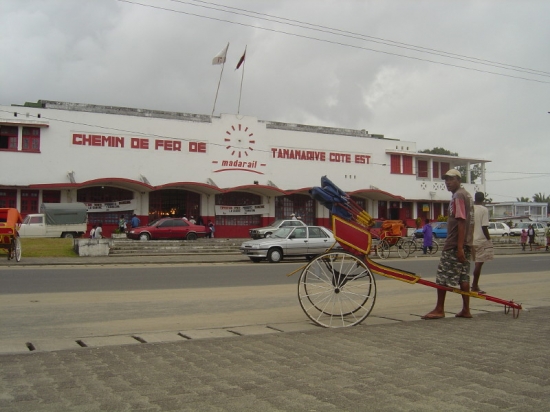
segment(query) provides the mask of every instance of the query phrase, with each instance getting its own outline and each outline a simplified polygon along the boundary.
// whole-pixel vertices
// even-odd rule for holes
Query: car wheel
[[[197,238],[197,237],[196,233],[188,233],[186,237],[187,240],[196,240]]]
[[[271,236],[272,232],[268,232],[264,234],[264,238],[267,238],[270,234]]]
[[[150,235],[146,233],[142,233],[139,235],[139,239],[142,241],[146,241],[150,240]]]
[[[260,258],[252,258],[251,256],[250,260],[254,263],[257,263],[261,262],[262,259]]]
[[[273,263],[277,263],[283,260],[283,254],[281,250],[282,249],[274,248],[273,248],[269,250],[268,254],[268,258],[269,262]]]

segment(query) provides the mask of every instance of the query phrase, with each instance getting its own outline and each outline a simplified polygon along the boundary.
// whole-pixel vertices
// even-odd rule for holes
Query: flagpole
[[[213,117],[217,100],[222,77],[225,61],[222,65],[220,76],[216,92],[213,108],[212,112],[211,117]]]
[[[229,46],[230,43],[228,42],[226,47],[219,53],[215,56],[212,62],[213,65],[222,64],[221,73],[220,71],[220,76],[217,88],[212,112],[211,117],[213,117],[217,100],[218,96],[219,88],[220,88],[223,71],[226,60],[227,53]]]
[[[240,87],[239,98],[238,109],[237,114],[240,114],[240,108],[242,92],[242,88],[244,77],[245,66],[246,62],[246,58],[245,58],[242,63],[243,67],[241,81]],[[245,50],[243,56],[246,56],[247,45],[246,47],[245,45]]]

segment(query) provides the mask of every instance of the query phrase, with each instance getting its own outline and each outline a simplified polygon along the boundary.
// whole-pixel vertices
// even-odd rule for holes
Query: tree
[[[533,201],[539,203],[546,203],[547,205],[547,214],[549,210],[550,212],[550,196],[546,196],[545,194],[539,192],[539,193],[534,195],[533,197]]]
[[[530,202],[530,199],[527,197],[519,197],[521,198],[516,198],[517,202]]]
[[[440,155],[445,155],[458,157],[459,155],[458,153],[450,151],[441,147],[436,147],[432,149],[428,149],[419,151],[419,153],[424,153]],[[478,164],[474,164],[470,170],[470,182],[472,183],[481,176],[482,172],[481,166]],[[465,166],[459,166],[455,168],[457,168],[464,177],[467,171]]]

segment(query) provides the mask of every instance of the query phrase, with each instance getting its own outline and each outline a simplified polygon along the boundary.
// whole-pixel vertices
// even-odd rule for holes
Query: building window
[[[403,156],[403,174],[412,175],[413,173],[413,158],[410,156]]]
[[[21,190],[21,213],[23,216],[34,213],[38,213],[38,206],[39,190]]]
[[[61,192],[58,190],[44,190],[42,194],[42,199],[43,203],[60,203],[61,201]]]
[[[401,156],[399,155],[391,155],[390,158],[390,166],[391,174],[401,174]]]
[[[440,163],[434,161],[433,164],[433,172],[432,176],[435,180],[436,179],[440,178]]]
[[[22,127],[22,151],[27,151],[38,152],[40,149],[40,128],[34,127]]]
[[[311,197],[312,196],[297,194],[275,197],[275,219],[290,219],[292,214],[293,214],[305,223],[309,225],[315,225],[315,203]]]
[[[445,176],[444,175],[448,170],[450,170],[450,163],[446,162],[441,162],[440,167],[441,176]]]
[[[418,172],[417,176],[420,178],[427,178],[428,176],[428,162],[424,160],[418,160]]]
[[[2,125],[0,128],[0,150],[17,150],[18,146],[18,126],[6,126]]]
[[[15,190],[0,190],[0,208],[16,208],[17,198],[17,191]]]
[[[88,203],[100,203],[113,202],[133,199],[133,192],[125,189],[106,186],[97,186],[77,190],[77,202]]]

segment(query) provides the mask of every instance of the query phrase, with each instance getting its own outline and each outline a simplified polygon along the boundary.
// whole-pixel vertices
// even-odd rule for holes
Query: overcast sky
[[[512,201],[521,196],[532,198],[535,193],[550,193],[550,0],[531,1],[349,0],[216,0],[226,8],[203,1],[146,0],[0,0],[0,54],[0,104],[21,104],[40,99],[205,114],[211,114],[221,67],[211,65],[213,57],[230,42],[215,113],[237,114],[242,69],[234,69],[246,46],[247,50],[240,114],[266,120],[367,130],[390,138],[416,142],[419,150],[442,147],[463,156],[491,160],[487,167],[487,192],[494,201]]]

